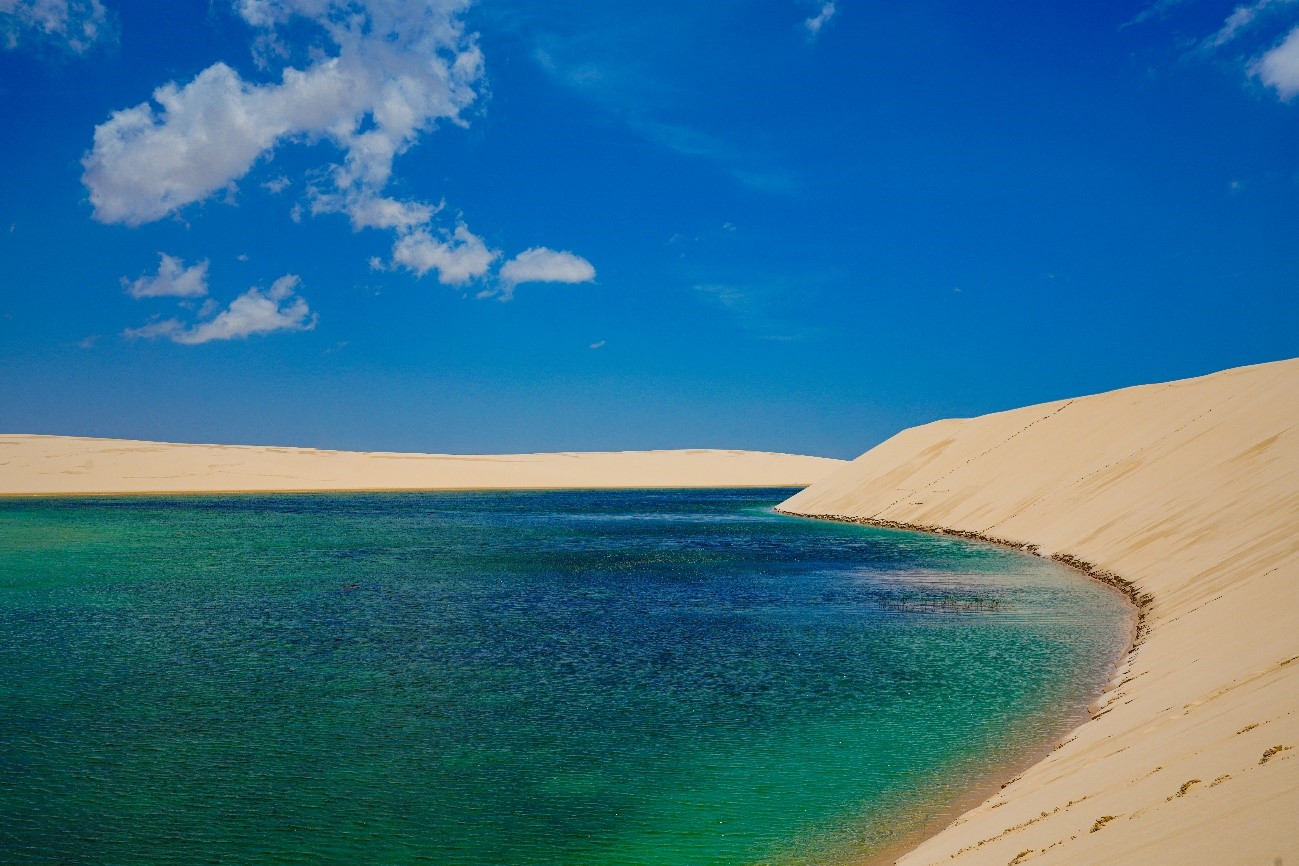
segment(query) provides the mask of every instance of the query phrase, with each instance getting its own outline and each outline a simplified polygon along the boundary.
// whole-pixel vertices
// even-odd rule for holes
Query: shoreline
[[[844,515],[798,513],[775,507],[775,512],[788,516],[966,539],[1029,554],[1059,563],[1087,578],[1100,583],[1126,600],[1130,612],[1127,641],[1115,653],[1104,684],[1084,706],[1062,719],[1062,723],[1074,722],[1051,741],[1037,744],[1023,752],[1019,758],[986,772],[965,792],[921,822],[919,827],[879,851],[867,855],[857,866],[891,866],[901,857],[952,824],[963,815],[1004,789],[1069,741],[1081,727],[1105,712],[1102,698],[1121,685],[1120,674],[1147,633],[1146,615],[1155,600],[1152,595],[1139,591],[1134,583],[1067,554],[1043,556],[1038,545],[1019,543],[974,532]],[[1008,772],[1010,779],[999,782]]]
[[[870,860],[908,866],[1102,863],[1147,866],[1193,863],[1299,862],[1299,839],[1292,822],[1299,809],[1299,534],[1299,358],[1227,370],[1199,378],[1135,387],[977,417],[933,422],[900,433],[778,506],[782,513],[968,538],[1018,548],[1073,568],[1127,596],[1140,613],[1130,650],[1121,658],[1086,719],[1051,750],[996,791],[971,789],[959,816],[937,815],[928,833]]]
[[[1129,655],[1136,650],[1148,633],[1147,615],[1155,600],[1153,595],[1141,591],[1135,583],[1107,570],[1067,553],[1042,554],[1040,546],[1032,543],[1021,543],[977,532],[961,530],[945,527],[834,514],[805,513],[783,510],[777,505],[775,512],[789,516],[855,524],[879,528],[924,533],[972,540],[1027,553],[1059,563],[1112,588],[1128,600],[1135,612],[1134,633],[1123,656]]]

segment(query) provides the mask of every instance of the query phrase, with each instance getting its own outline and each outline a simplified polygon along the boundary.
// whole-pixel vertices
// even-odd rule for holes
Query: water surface
[[[3,501],[0,508],[0,861],[9,864],[624,864],[638,866],[833,863],[885,845],[994,768],[1057,736],[1103,682],[1128,629],[1126,605],[1118,595],[1051,562],[964,540],[785,517],[770,510],[788,491],[727,490],[150,497]]]

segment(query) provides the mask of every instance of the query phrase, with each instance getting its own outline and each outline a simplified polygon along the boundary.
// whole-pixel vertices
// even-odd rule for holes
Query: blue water
[[[920,824],[971,785],[1063,732],[1104,681],[1129,628],[1125,604],[1116,594],[1049,561],[957,539],[790,518],[770,510],[788,491],[721,490],[155,497],[0,501],[0,862],[8,864],[834,864],[879,849]]]

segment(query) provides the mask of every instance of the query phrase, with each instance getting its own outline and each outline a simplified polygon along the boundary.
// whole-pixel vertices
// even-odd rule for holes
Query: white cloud
[[[238,297],[225,309],[211,316],[215,310],[206,305],[200,317],[213,316],[189,326],[175,318],[150,323],[124,332],[125,337],[151,339],[164,337],[180,344],[195,345],[217,340],[243,339],[253,335],[285,331],[302,331],[314,328],[317,320],[304,298],[294,292],[301,283],[297,275],[287,275],[275,281],[269,290],[263,291],[254,287]]]
[[[285,112],[287,105],[280,99],[269,98],[280,93],[248,86],[232,68],[217,62],[182,88],[171,82],[155,90],[154,99],[163,108],[160,116],[147,102],[115,113],[95,130],[93,148],[83,159],[83,181],[89,189],[95,218],[103,222],[136,225],[151,222],[224,189],[247,172],[262,153],[270,148],[292,128]]]
[[[422,229],[399,237],[393,248],[393,263],[402,265],[422,277],[431,270],[436,270],[440,283],[452,285],[462,285],[487,273],[500,252],[489,249],[481,238],[476,236],[461,223],[456,229],[450,239],[444,240],[436,238],[427,230]]]
[[[473,0],[233,0],[236,12],[257,31],[252,46],[259,66],[283,65],[268,81],[249,80],[223,61],[212,64],[187,82],[169,82],[155,89],[152,101],[117,111],[95,129],[92,148],[82,157],[83,179],[97,221],[137,226],[164,218],[218,196],[233,204],[234,185],[285,143],[328,143],[343,156],[311,172],[305,200],[312,214],[345,213],[354,230],[379,229],[394,234],[390,267],[401,266],[421,277],[434,270],[443,284],[459,285],[487,276],[500,255],[459,221],[453,229],[433,222],[446,204],[396,198],[386,194],[397,158],[440,122],[464,125],[462,114],[477,98],[484,62],[474,34],[466,33],[461,16]],[[518,282],[534,280],[577,282],[593,278],[595,270],[579,256],[536,248],[517,256],[502,273],[505,297]],[[305,56],[285,43],[313,29],[327,38],[314,40],[302,68],[287,65],[288,58]],[[148,335],[185,339],[209,331],[154,322]],[[261,184],[272,193],[282,192],[290,182],[281,174]],[[303,220],[303,202],[297,202],[288,214],[295,223]]]
[[[355,199],[345,208],[337,208],[347,210],[353,227],[358,230],[364,228],[394,229],[404,233],[429,223],[442,206],[435,206],[413,201],[403,201],[377,196],[368,196]],[[317,196],[313,204],[313,213],[332,209],[327,203],[332,201],[333,197]]]
[[[816,15],[805,20],[804,24],[810,35],[815,37],[828,22],[833,18],[837,11],[835,0],[828,0],[828,2],[824,2]]]
[[[392,215],[393,207],[374,205],[391,176],[393,160],[440,120],[460,122],[459,113],[476,99],[475,87],[482,75],[482,56],[472,36],[466,36],[459,16],[470,0],[238,0],[237,11],[264,36],[278,38],[276,28],[302,17],[321,27],[336,51],[301,69],[285,67],[277,84],[248,82],[225,63],[214,63],[186,84],[167,83],[153,93],[154,102],[117,111],[95,129],[93,148],[83,157],[84,177],[97,220],[132,225],[154,221],[225,190],[284,141],[329,141],[344,150],[343,162],[327,166],[328,184],[316,190],[313,210],[347,212],[358,227],[400,227],[366,215],[376,212]],[[431,208],[418,203],[403,203],[405,221]]]
[[[542,247],[536,247],[524,251],[505,263],[499,272],[502,299],[509,299],[512,295],[514,287],[522,283],[537,282],[550,282],[574,284],[592,281],[596,278],[596,270],[589,261],[568,251],[557,251]]]
[[[261,184],[261,186],[272,194],[279,194],[291,185],[291,181],[286,176],[280,175]]]
[[[0,35],[7,49],[16,48],[23,33],[64,45],[76,53],[84,52],[106,33],[108,26],[107,12],[99,0],[0,0]]]
[[[589,349],[596,350],[603,348],[607,342],[606,340],[601,340],[596,342],[589,345]]]
[[[1252,0],[1235,7],[1214,33],[1199,41],[1188,55],[1205,58],[1234,51],[1237,63],[1242,63],[1246,75],[1275,90],[1284,102],[1299,94],[1299,28],[1293,25],[1293,9],[1298,0]],[[1155,17],[1162,17],[1186,0],[1159,0],[1128,24],[1138,24]],[[1289,29],[1278,38],[1278,23]],[[1241,58],[1253,56],[1252,60],[1242,62]]]
[[[1258,78],[1265,85],[1274,89],[1283,100],[1288,100],[1299,93],[1299,27],[1294,27],[1280,43],[1265,53],[1249,67],[1250,75]]]
[[[129,328],[123,331],[123,336],[129,339],[153,339],[161,337],[170,337],[174,339],[179,334],[185,330],[185,325],[177,319],[173,318],[149,323],[137,328]]]
[[[187,269],[180,258],[160,253],[160,262],[157,272],[152,275],[145,275],[131,282],[124,276],[120,282],[130,296],[137,299],[151,297],[173,297],[192,298],[207,295],[209,260],[203,260]]]

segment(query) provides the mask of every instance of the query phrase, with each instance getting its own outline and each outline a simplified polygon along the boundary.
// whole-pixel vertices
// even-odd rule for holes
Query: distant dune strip
[[[492,489],[756,487],[805,486],[848,464],[842,460],[774,453],[731,450],[683,450],[482,455],[454,455],[331,451],[305,448],[180,444],[124,440],[0,433],[0,495],[60,495],[89,494]]]
[[[1141,635],[1088,721],[1069,735],[1049,756],[897,862],[906,866],[925,864],[1299,864],[1299,363],[1298,359],[1235,369],[1196,379],[1132,388],[969,419],[941,421],[904,431],[779,506],[784,512],[996,539],[1072,564],[1123,589],[1142,609]]]

